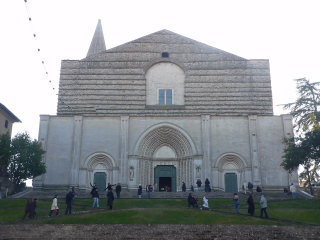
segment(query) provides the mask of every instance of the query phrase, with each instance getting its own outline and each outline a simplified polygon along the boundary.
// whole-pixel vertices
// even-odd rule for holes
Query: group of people
[[[205,181],[205,189],[204,187],[205,192],[211,192],[211,189],[210,182],[207,177]],[[202,181],[199,179],[197,179],[196,183],[197,189],[198,191],[202,191]],[[184,181],[182,182],[182,186],[181,188],[182,192],[186,192],[186,185]],[[192,184],[190,188],[191,192],[194,192],[194,187]]]
[[[260,216],[262,219],[264,215],[266,217],[264,218],[269,218],[267,211],[267,200],[263,194],[261,194],[260,199]],[[254,216],[255,209],[255,205],[253,195],[249,193],[249,196],[247,200],[248,208],[248,213],[252,216]],[[194,208],[198,208],[198,200],[191,194],[193,193],[189,193],[187,200],[188,204],[188,209],[191,205]],[[239,205],[240,205],[238,193],[234,193],[233,200],[236,213],[239,214]],[[201,208],[199,209],[209,209],[208,199],[204,195],[203,199],[203,203]]]
[[[27,215],[29,219],[32,219],[36,217],[37,198],[30,197],[27,201],[27,203],[25,209],[25,213],[23,217],[22,216],[23,221]]]
[[[107,192],[107,205],[108,205],[110,210],[112,210],[113,206],[114,196],[113,191],[113,187],[116,186],[116,195],[118,199],[120,198],[121,188],[121,186],[119,182],[117,185],[113,185],[109,183],[108,183],[107,187],[103,190],[106,190]],[[99,208],[99,195],[98,188],[95,183],[92,185],[92,189],[90,193],[92,198],[93,198],[93,203],[92,208],[96,208],[95,207]]]

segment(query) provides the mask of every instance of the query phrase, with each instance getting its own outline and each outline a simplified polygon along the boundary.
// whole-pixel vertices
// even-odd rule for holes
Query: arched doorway
[[[241,183],[244,181],[244,175],[245,171],[246,163],[240,156],[234,153],[228,153],[223,155],[217,160],[216,166],[218,169],[219,181],[219,185],[218,187],[226,192],[238,192],[240,188]]]
[[[87,169],[87,181],[86,183],[87,187],[90,187],[90,184],[96,183],[97,187],[100,192],[104,191],[108,182],[113,183],[113,170],[114,162],[113,158],[109,155],[105,153],[95,153],[87,158],[86,163],[85,162]]]
[[[178,187],[183,180],[189,187],[193,181],[193,157],[196,153],[195,144],[184,130],[172,124],[166,123],[161,123],[147,129],[141,136],[136,145],[135,151],[138,162],[138,177],[137,181],[143,185],[150,184],[157,184],[158,189],[158,184],[171,185],[171,191],[177,191],[177,185]],[[170,176],[154,176],[162,169],[171,169],[167,171]],[[163,166],[163,168],[156,168],[159,166]]]

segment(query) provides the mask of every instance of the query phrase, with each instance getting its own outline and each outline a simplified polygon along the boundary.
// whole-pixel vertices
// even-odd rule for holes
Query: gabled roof
[[[142,37],[107,50],[106,52],[126,52],[129,48],[134,49],[134,46],[141,45],[151,44],[155,44],[160,45],[158,44],[168,45],[172,44],[181,45],[181,48],[189,49],[189,51],[197,53],[210,53],[222,55],[227,55],[231,58],[238,60],[246,60],[246,59],[233,54],[211,46],[184,36],[165,29],[158,31]],[[150,49],[145,49],[148,50]]]
[[[7,113],[14,121],[15,122],[21,122],[21,120],[17,117],[7,108],[2,104],[0,102],[0,109],[1,109]]]

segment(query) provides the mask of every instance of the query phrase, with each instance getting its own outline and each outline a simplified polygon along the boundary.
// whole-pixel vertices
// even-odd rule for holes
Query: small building
[[[19,118],[14,115],[11,111],[2,104],[0,102],[0,135],[8,133],[11,137],[13,123],[17,122],[21,122]]]
[[[153,184],[156,191],[179,191],[183,180],[188,188],[196,183],[197,179],[209,179],[213,188],[228,192],[237,192],[244,183],[252,182],[255,186],[259,185],[266,189],[281,189],[293,182],[298,183],[297,173],[290,174],[281,167],[284,137],[293,137],[292,119],[290,115],[273,116],[272,94],[269,61],[264,59],[246,59],[188,38],[167,30],[162,30],[113,48],[106,50],[102,27],[99,20],[86,58],[79,60],[62,60],[61,69],[57,116],[41,115],[40,119],[39,138],[46,152],[44,157],[47,167],[47,173],[34,179],[33,187],[51,189],[73,186],[80,189],[89,190],[92,183],[97,183],[99,189],[104,189],[107,183],[120,183],[124,188],[135,189],[140,185]]]

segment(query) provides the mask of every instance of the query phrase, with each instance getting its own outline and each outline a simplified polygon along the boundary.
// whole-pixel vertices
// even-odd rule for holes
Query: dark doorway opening
[[[171,187],[172,179],[171,177],[159,177],[159,191],[163,191],[170,192],[172,191]]]

